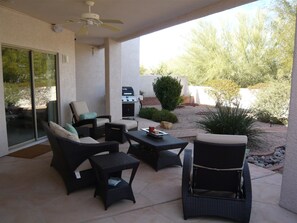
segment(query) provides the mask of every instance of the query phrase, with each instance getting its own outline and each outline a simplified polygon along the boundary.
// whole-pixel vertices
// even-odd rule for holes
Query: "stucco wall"
[[[59,54],[59,74],[60,72],[58,83],[61,87],[59,92],[60,96],[60,114],[61,122],[64,123],[70,121],[69,109],[68,103],[75,99],[76,94],[75,65],[75,60],[74,33],[66,30],[61,33],[56,33],[51,30],[51,25],[47,23],[28,16],[0,6],[0,42],[1,46],[5,45],[51,52]],[[8,149],[6,127],[4,99],[3,79],[2,56],[0,53],[0,127],[0,157],[8,153]],[[69,63],[62,63],[62,59],[61,55],[66,55],[69,59]]]
[[[135,96],[139,96],[140,84],[140,76],[139,72],[140,70],[140,60],[139,56],[140,42],[139,38],[137,38],[122,43],[122,85],[125,86],[131,86],[133,87]],[[139,104],[138,101],[135,105],[135,114],[139,114]]]
[[[99,114],[107,114],[106,108],[105,81],[105,50],[84,44],[76,44],[76,84],[77,100],[82,100],[86,101],[90,110],[98,113]],[[117,79],[116,83],[112,83],[113,88],[118,88],[117,90],[121,91],[121,85],[126,86],[132,86],[135,91],[135,95],[138,95],[139,89],[139,38],[120,43],[121,49],[121,80]],[[121,104],[120,98],[117,99],[111,98],[111,103]],[[137,115],[139,108],[138,103],[134,108]]]
[[[139,73],[140,62],[139,55],[139,46],[140,42],[138,38],[128,41],[122,43],[122,85],[125,86],[132,86],[134,90],[135,95],[139,95],[139,82],[140,78]]]
[[[105,85],[104,62],[104,50],[89,45],[83,44],[76,44],[76,88],[77,100],[86,101],[87,104],[90,111],[95,112],[100,115],[105,114]]]
[[[282,182],[281,194],[280,199],[280,205],[285,208],[296,213],[297,213],[297,163],[297,133],[296,135],[297,129],[297,117],[296,113],[297,109],[297,53],[297,33],[295,33],[295,39],[294,58],[292,75],[291,88],[290,104],[288,125],[287,138],[286,151],[286,155],[283,175]],[[296,24],[296,31],[297,29],[297,22]]]
[[[209,95],[208,91],[210,88],[211,87],[199,86],[189,86],[189,95],[193,96],[194,98],[194,102],[198,104],[211,105],[215,105],[215,100]],[[255,90],[250,90],[246,88],[241,88],[239,93],[240,95],[240,106],[243,108],[251,108],[252,104],[254,103],[256,98],[256,94]]]

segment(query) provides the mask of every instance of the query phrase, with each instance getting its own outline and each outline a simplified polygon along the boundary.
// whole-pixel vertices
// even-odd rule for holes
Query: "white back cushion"
[[[129,130],[137,127],[138,125],[138,124],[136,120],[132,120],[122,119],[120,120],[114,121],[111,123],[119,124],[121,124],[125,125],[127,131],[128,130]]]
[[[76,142],[80,142],[80,141],[77,135],[70,132],[64,129],[64,128],[57,124],[51,121],[50,120],[49,125],[51,130],[57,135],[61,137],[63,137]]]
[[[198,133],[196,137],[196,139],[200,141],[213,143],[228,144],[237,144],[242,143],[247,144],[248,139],[246,135],[232,135],[216,134],[212,134]]]
[[[79,118],[80,115],[85,113],[89,113],[89,110],[85,101],[77,101],[75,102],[71,102],[74,114],[77,120],[81,120]]]

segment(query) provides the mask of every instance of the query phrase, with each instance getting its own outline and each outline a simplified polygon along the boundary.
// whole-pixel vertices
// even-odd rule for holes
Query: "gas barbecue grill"
[[[138,101],[138,99],[135,95],[134,97],[134,91],[132,87],[130,86],[123,86],[122,89],[122,116],[124,117],[135,116],[135,105]]]

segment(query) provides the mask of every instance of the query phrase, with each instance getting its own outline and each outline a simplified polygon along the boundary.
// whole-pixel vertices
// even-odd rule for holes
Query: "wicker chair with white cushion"
[[[191,150],[186,150],[184,156],[182,180],[182,191],[183,211],[185,219],[201,216],[214,216],[227,218],[241,222],[249,222],[250,218],[252,194],[251,187],[251,182],[248,164],[245,159],[247,140],[246,136],[233,135],[203,134],[199,133],[194,141],[194,148],[193,159]]]
[[[109,115],[104,115],[96,116],[98,115],[94,112],[90,112],[87,105],[85,101],[74,101],[69,104],[72,112],[73,114],[73,126],[76,127],[83,127],[88,129],[89,133],[89,134],[92,138],[97,139],[105,135],[105,123],[107,123],[111,121],[111,116]]]

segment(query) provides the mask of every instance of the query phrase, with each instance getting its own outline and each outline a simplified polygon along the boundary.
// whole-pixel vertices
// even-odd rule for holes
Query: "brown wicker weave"
[[[72,123],[74,127],[86,128],[89,133],[89,136],[95,139],[97,139],[105,135],[105,125],[99,126],[97,126],[97,118],[104,118],[109,119],[109,123],[111,120],[111,116],[109,115],[105,115],[97,116],[97,117],[93,119],[77,120],[72,103],[69,104],[72,114],[73,114]],[[91,127],[86,127],[89,126]]]
[[[135,204],[135,198],[132,189],[131,185],[135,175],[140,162],[137,159],[122,152],[118,152],[120,153],[102,155],[98,156],[93,156],[89,158],[91,164],[94,170],[96,175],[97,181],[94,197],[98,195],[103,199],[105,210],[113,203],[120,200],[125,199],[132,200]],[[127,169],[132,169],[130,178],[128,182],[121,178],[122,171]],[[109,185],[108,181],[110,177],[116,177],[120,179],[120,183],[115,186]]]
[[[181,139],[176,138],[168,134],[159,139],[147,135],[146,131],[139,130],[141,131],[130,131],[125,133],[127,138],[130,145],[127,153],[131,154],[144,161],[154,168],[157,171],[164,168],[172,166],[183,166],[180,159],[180,155],[183,151],[186,146],[189,143]],[[172,152],[173,149],[179,149],[179,153]],[[133,144],[132,141],[138,142]]]
[[[209,158],[205,158],[206,154],[202,155],[204,162],[203,164],[199,163],[198,167],[193,167],[192,150],[185,150],[183,166],[182,183],[182,196],[184,219],[202,216],[213,216],[227,218],[241,222],[249,222],[250,218],[252,198],[251,183],[249,168],[247,162],[244,163],[243,171],[235,170],[232,171],[232,167],[229,166],[238,162],[233,162],[233,164],[227,164],[230,171],[221,171],[214,166],[219,165],[222,169],[224,158],[236,160],[240,154],[244,157],[242,153],[245,149],[246,145],[238,144],[231,148],[230,145],[223,145],[223,148],[219,148],[218,144],[204,143],[201,144],[194,140],[194,164],[199,154],[199,147],[202,147],[208,144],[203,154],[208,152]],[[221,154],[213,153],[210,148],[214,146],[221,149]],[[224,148],[230,147],[231,156],[227,151],[224,155]],[[209,168],[205,168],[205,165],[209,165],[212,161],[215,164]],[[243,183],[241,187],[241,173],[243,178]],[[231,149],[235,151],[232,156]],[[244,160],[241,160],[241,167]],[[194,172],[192,176],[192,168]]]
[[[43,122],[43,127],[48,137],[53,153],[53,157],[51,162],[51,166],[55,168],[62,177],[67,190],[67,195],[74,191],[87,187],[95,185],[96,180],[94,172],[91,168],[80,172],[81,178],[78,179],[75,175],[75,171],[80,164],[86,160],[91,156],[95,154],[107,151],[110,153],[114,153],[119,152],[119,144],[116,142],[109,142],[94,144],[78,143],[58,136],[51,131],[47,123]]]
[[[127,130],[124,124],[110,123],[106,123],[105,126],[105,141],[116,141],[120,143],[125,143],[127,140],[125,133],[127,131],[133,131],[138,129],[138,126],[135,128]]]

